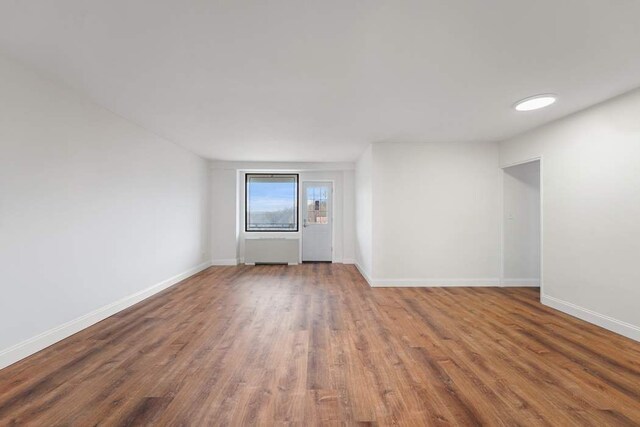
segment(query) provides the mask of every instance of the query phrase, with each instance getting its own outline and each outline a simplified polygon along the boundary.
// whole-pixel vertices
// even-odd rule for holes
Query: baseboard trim
[[[493,287],[500,286],[501,282],[499,278],[470,278],[448,279],[433,279],[429,278],[427,279],[376,279],[372,280],[372,287]]]
[[[229,259],[214,259],[211,261],[211,265],[216,266],[233,266],[238,265],[239,261],[237,258],[231,258]]]
[[[368,274],[366,272],[363,267],[362,268],[358,262],[355,262],[355,265],[357,269],[361,275],[369,285],[371,287],[373,287],[372,281]]]
[[[601,327],[624,336],[633,340],[640,341],[640,327],[619,320],[593,311],[554,297],[543,295],[541,299],[542,304]]]
[[[368,284],[372,287],[494,287],[502,285],[500,278],[472,278],[450,279],[375,279],[369,276],[359,264],[355,261],[355,266]]]
[[[343,264],[357,264],[355,259],[345,258],[342,261]]]
[[[501,283],[503,287],[540,287],[540,280],[535,278],[510,278],[508,279],[503,279]]]
[[[21,342],[0,352],[0,369],[4,368],[29,356],[103,320],[135,304],[156,294],[209,267],[212,262],[206,261],[186,271],[124,298],[95,310],[82,316]]]

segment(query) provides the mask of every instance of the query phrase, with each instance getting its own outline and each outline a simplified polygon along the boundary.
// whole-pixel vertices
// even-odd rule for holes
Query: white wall
[[[344,235],[343,242],[343,263],[352,264],[356,263],[355,240],[355,172],[352,170],[345,170],[343,173],[343,231]]]
[[[540,258],[540,161],[533,161],[504,169],[503,184],[503,210],[504,214],[503,223],[503,251],[504,255],[503,270],[504,283],[516,286],[539,286]]]
[[[634,91],[500,144],[501,164],[507,165],[542,156],[543,253],[543,302],[570,313],[636,339],[640,338],[640,236],[640,91]]]
[[[29,70],[5,58],[0,58],[0,282],[0,368],[112,313],[131,301],[123,299],[157,284],[165,287],[175,275],[191,273],[206,266],[209,259],[209,171],[204,160],[115,115],[68,90],[41,78]],[[148,292],[134,296],[134,300],[147,296]],[[78,322],[73,321],[89,313],[94,313]]]
[[[354,180],[355,188],[355,247],[356,263],[361,272],[370,283],[373,271],[373,199],[372,195],[373,191],[373,152],[371,144],[367,148],[356,163],[356,167]]]
[[[498,165],[498,145],[494,143],[430,143],[416,144],[394,143],[378,143],[373,145],[373,281],[380,285],[499,285],[501,264],[500,256],[501,202],[502,173]]]
[[[239,247],[238,249],[239,226],[238,221],[239,204],[237,199],[238,189],[238,172],[232,168],[216,167],[212,169],[211,175],[212,201],[213,205],[211,218],[212,222],[212,242],[212,263],[215,265],[234,265],[237,263]]]
[[[298,173],[301,186],[303,181],[334,181],[333,262],[355,263],[354,205],[353,198],[354,164],[345,163],[229,162],[215,161],[210,163],[212,168],[212,192],[215,203],[212,215],[213,221],[213,233],[216,237],[212,247],[214,264],[233,264],[244,261],[244,241],[247,234],[244,230],[244,183],[246,171],[255,172]],[[269,233],[269,237],[301,237],[302,231],[295,233]]]

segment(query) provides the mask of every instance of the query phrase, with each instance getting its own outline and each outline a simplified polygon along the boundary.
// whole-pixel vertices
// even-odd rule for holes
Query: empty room
[[[0,426],[125,426],[366,425],[639,426],[640,420],[640,2],[633,0],[399,0],[395,1],[187,0],[4,0],[0,2]]]

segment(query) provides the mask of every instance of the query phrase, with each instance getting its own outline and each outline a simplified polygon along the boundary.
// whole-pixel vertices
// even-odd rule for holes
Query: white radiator
[[[252,237],[250,238],[245,238],[245,264],[275,263],[290,264],[298,264],[300,251],[300,238],[288,238]]]

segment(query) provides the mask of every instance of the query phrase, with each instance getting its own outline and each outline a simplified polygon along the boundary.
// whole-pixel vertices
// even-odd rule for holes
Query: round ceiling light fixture
[[[514,108],[518,111],[530,111],[540,109],[551,105],[556,102],[557,96],[553,94],[540,94],[523,99],[514,104]]]

